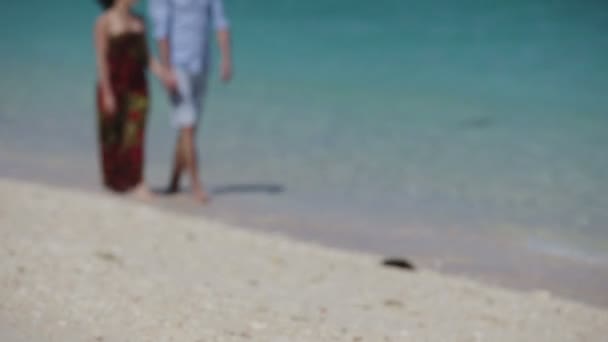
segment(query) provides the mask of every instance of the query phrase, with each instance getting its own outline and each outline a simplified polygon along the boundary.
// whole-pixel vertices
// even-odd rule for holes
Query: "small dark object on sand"
[[[416,270],[414,264],[404,259],[395,258],[391,258],[389,259],[385,259],[382,263],[384,266],[402,269],[412,271]]]

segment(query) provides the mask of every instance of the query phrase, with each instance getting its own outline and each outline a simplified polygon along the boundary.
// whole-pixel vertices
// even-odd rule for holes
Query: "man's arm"
[[[221,62],[220,66],[221,70],[221,77],[223,81],[230,81],[232,77],[232,60],[231,37],[229,26],[229,23],[226,17],[222,0],[212,0],[211,4],[212,6],[212,13],[214,25],[217,32],[217,37],[221,55]]]
[[[170,67],[171,64],[170,55],[169,28],[172,15],[172,7],[169,0],[149,0],[149,12],[153,28],[153,35],[158,44],[159,55],[161,64],[166,67]]]
[[[230,32],[227,28],[222,30],[218,31],[217,36],[222,58],[221,59],[221,76],[223,81],[227,82],[231,80],[233,71],[232,68],[232,60],[231,41]]]

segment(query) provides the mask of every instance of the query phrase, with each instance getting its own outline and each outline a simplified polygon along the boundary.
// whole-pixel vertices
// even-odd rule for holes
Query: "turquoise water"
[[[608,254],[608,95],[608,4],[601,1],[547,0],[480,1],[322,0],[299,1],[283,0],[226,0],[235,35],[236,77],[234,84],[225,87],[214,79],[200,136],[206,183],[212,184],[275,184],[286,190],[276,200],[313,212],[333,209],[405,227],[412,225],[522,236],[536,241],[546,239],[594,253]],[[93,111],[94,68],[91,27],[98,10],[93,1],[35,1],[6,2],[0,15],[0,143],[4,148],[46,157],[67,155],[95,159],[95,127]],[[154,107],[150,123],[148,151],[151,171],[166,172],[173,136],[168,124],[166,100],[155,82]]]

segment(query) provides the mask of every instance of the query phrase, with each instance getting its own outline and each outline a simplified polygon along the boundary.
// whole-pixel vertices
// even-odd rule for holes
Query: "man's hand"
[[[223,59],[220,66],[221,70],[221,80],[225,82],[227,82],[231,81],[233,74],[233,70],[231,60]]]

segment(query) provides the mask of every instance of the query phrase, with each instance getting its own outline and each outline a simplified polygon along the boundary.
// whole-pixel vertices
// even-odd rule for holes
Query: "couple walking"
[[[199,178],[195,137],[198,117],[202,109],[210,62],[210,35],[211,27],[215,28],[221,53],[221,76],[224,81],[230,81],[232,74],[229,27],[224,12],[222,0],[149,0],[149,14],[152,21],[154,37],[158,45],[160,59],[155,58],[148,52],[145,21],[131,10],[137,0],[98,0],[104,10],[97,20],[94,30],[98,78],[97,101],[102,172],[104,185],[112,190],[120,192],[133,192],[137,197],[148,198],[152,196],[144,181],[143,167],[146,120],[149,102],[146,72],[148,68],[165,84],[171,103],[171,119],[173,126],[179,130],[175,148],[174,163],[168,191],[178,192],[182,173],[188,172],[194,199],[204,203],[210,200]]]

